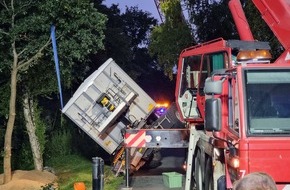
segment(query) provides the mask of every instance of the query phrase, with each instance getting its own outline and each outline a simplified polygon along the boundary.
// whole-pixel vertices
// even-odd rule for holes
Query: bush
[[[72,134],[67,130],[62,130],[56,132],[52,135],[50,140],[47,142],[46,147],[46,151],[45,153],[47,158],[59,157],[68,155],[72,154],[72,146],[71,148]]]
[[[17,158],[17,161],[14,162],[16,165],[15,169],[30,170],[34,169],[33,155],[32,154],[31,148],[29,143],[23,143],[21,148],[20,151],[19,156],[17,155],[14,156]]]

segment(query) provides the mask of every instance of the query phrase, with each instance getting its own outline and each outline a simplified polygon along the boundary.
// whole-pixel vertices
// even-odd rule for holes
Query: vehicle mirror
[[[207,99],[205,103],[205,129],[208,131],[220,131],[221,129],[221,102],[220,98],[213,98],[211,99]]]
[[[217,94],[221,94],[222,92],[222,86],[223,80],[220,80],[214,81],[210,78],[212,77],[208,77],[205,82],[204,93],[208,95]]]

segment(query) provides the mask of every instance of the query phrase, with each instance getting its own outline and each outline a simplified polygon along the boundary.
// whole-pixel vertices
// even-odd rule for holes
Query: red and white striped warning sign
[[[136,133],[125,133],[125,140],[124,140],[126,148],[127,147],[134,147],[138,148],[145,147],[146,143],[145,137],[146,135],[146,131],[144,130],[138,130],[140,131],[136,131]]]

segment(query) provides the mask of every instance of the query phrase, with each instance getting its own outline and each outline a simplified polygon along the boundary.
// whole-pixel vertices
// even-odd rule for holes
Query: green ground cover
[[[89,160],[80,156],[76,155],[70,155],[68,156],[64,156],[57,158],[52,159],[49,164],[53,167],[58,178],[57,182],[59,186],[59,190],[73,190],[73,185],[77,182],[81,182],[85,183],[86,187],[86,190],[91,190],[92,188],[92,162]],[[112,171],[111,172],[110,166],[105,166],[104,177],[104,190],[117,190],[120,185],[124,180],[124,178],[122,177],[116,177]]]

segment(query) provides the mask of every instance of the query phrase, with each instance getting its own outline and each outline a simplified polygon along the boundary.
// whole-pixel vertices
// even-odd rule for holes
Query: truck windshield
[[[290,134],[290,70],[277,70],[249,70],[245,71],[246,87],[247,112],[248,118],[248,133],[252,135],[285,135]]]

